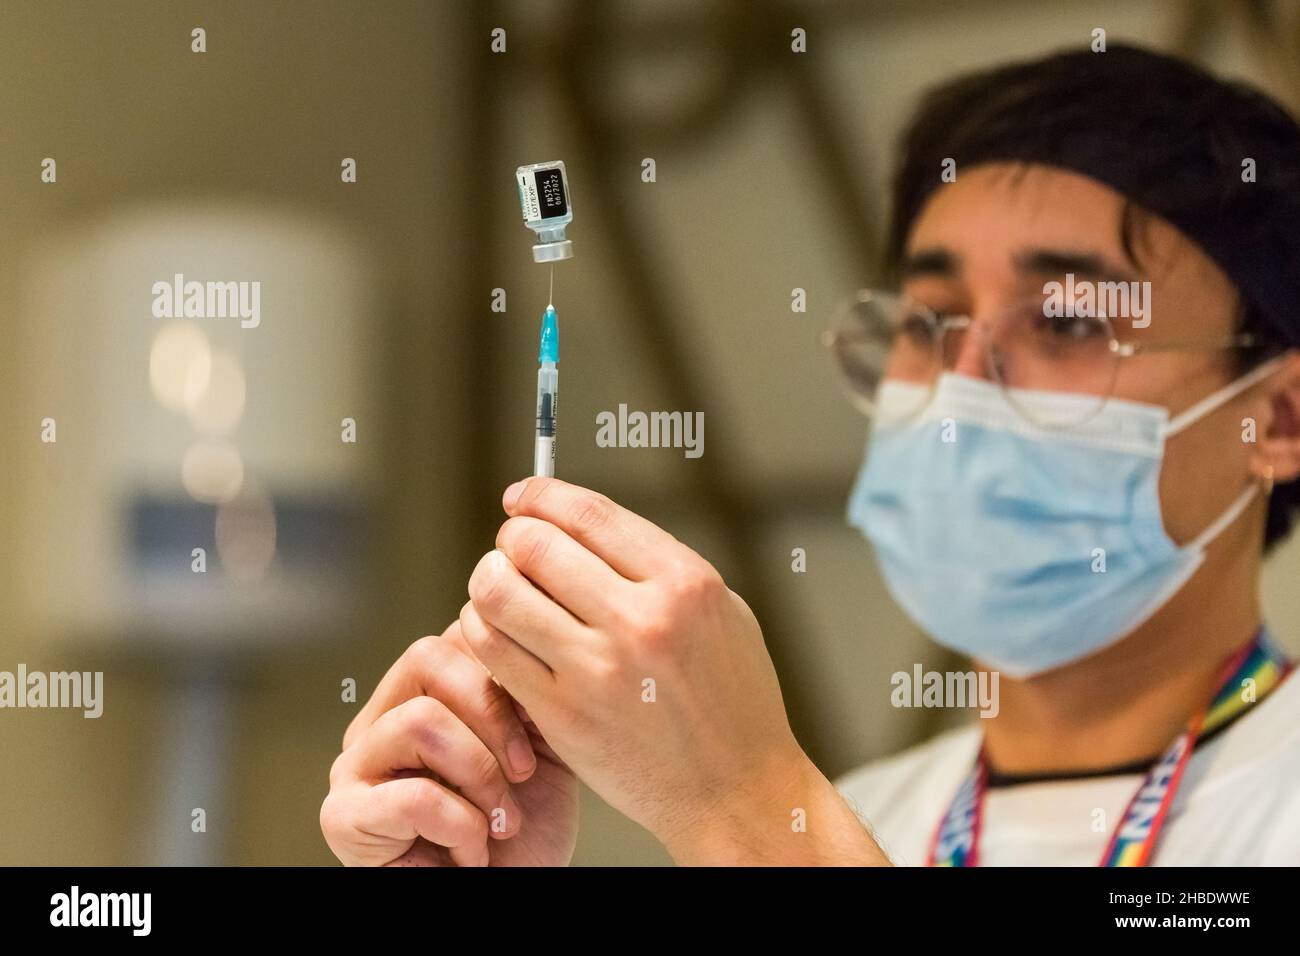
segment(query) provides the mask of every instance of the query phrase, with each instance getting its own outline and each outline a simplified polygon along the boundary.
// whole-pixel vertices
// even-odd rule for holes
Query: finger
[[[453,861],[462,866],[485,866],[489,858],[487,847],[488,825],[484,816],[466,800],[428,777],[412,776],[388,781],[372,787],[361,786],[340,797],[340,804],[335,812],[345,819],[351,830],[352,857],[359,863],[388,863],[393,851],[392,844],[408,843],[420,838],[447,848]]]
[[[406,853],[382,865],[386,867],[445,867],[455,865],[451,859],[447,849],[428,842],[422,838],[417,838]]]
[[[437,681],[451,664],[450,659],[459,648],[459,621],[453,621],[441,635],[426,635],[413,642],[387,671],[368,700],[350,723],[344,737],[343,746],[346,750],[381,714],[404,701],[417,696],[439,696],[437,691],[445,689],[445,683]]]
[[[631,583],[602,560],[554,524],[529,516],[517,516],[508,519],[498,533],[496,543],[519,572],[546,592],[549,596],[581,621],[597,625],[612,618],[611,607],[631,601]]]
[[[475,656],[461,634],[458,620],[441,635],[422,638],[411,645],[383,678],[368,702],[353,720],[344,739],[345,751],[382,714],[408,700],[418,697],[432,697],[441,701],[482,740],[515,781],[527,779],[537,766],[527,731],[508,693],[492,680],[490,673]]]
[[[418,696],[385,713],[368,729],[358,745],[341,755],[342,771],[371,784],[390,779],[396,771],[417,768],[427,769],[474,804],[492,824],[490,829],[492,837],[504,839],[518,831],[522,816],[498,760],[479,738],[439,700]]]
[[[475,653],[514,698],[533,715],[542,714],[545,709],[545,702],[554,685],[554,675],[546,665],[500,630],[484,620],[471,601],[462,608],[461,617],[462,633]],[[535,741],[533,746],[536,753],[537,745]]]
[[[552,669],[575,643],[587,635],[587,627],[522,575],[502,552],[494,549],[482,558],[470,577],[468,592],[472,603],[483,619],[508,635],[514,641]],[[465,635],[481,661],[495,673],[494,665],[479,654],[469,635]]]
[[[624,577],[633,581],[644,580],[670,568],[684,546],[663,529],[596,492],[552,478],[534,477],[510,487],[503,498],[504,510],[511,516],[526,515],[542,519],[559,527]]]

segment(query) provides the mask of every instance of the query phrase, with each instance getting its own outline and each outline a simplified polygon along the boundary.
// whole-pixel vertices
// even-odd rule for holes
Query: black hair
[[[1216,261],[1233,282],[1240,296],[1239,329],[1253,335],[1262,347],[1242,357],[1250,361],[1300,345],[1300,125],[1275,101],[1243,84],[1222,81],[1183,60],[1130,46],[1112,44],[1106,52],[1071,51],[964,75],[927,92],[902,137],[893,187],[886,267],[895,277],[910,227],[931,193],[940,186],[941,163],[952,157],[960,171],[985,162],[1039,163],[1079,172],[1111,186],[1126,198],[1121,224],[1124,251],[1133,259],[1133,239],[1146,213],[1161,215]],[[1276,485],[1269,503],[1264,542],[1265,551],[1288,534],[1300,505],[1300,480]],[[1243,176],[1243,162],[1253,159],[1254,179]]]

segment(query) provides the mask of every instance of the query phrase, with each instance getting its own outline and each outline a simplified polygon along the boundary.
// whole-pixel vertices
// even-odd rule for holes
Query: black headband
[[[1068,53],[949,84],[929,96],[904,144],[907,159],[897,181],[894,238],[898,252],[910,225],[931,193],[941,185],[939,173],[943,159],[956,159],[958,173],[988,162],[1036,163],[1077,172],[1109,186],[1135,204],[1166,219],[1218,264],[1283,345],[1300,345],[1300,126],[1275,103],[1249,88],[1224,83],[1179,60],[1128,47],[1113,47],[1107,53]]]

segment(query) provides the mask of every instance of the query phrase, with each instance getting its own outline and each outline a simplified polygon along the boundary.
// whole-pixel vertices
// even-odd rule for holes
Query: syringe
[[[558,379],[558,330],[557,317],[553,304],[548,304],[543,316],[540,336],[539,363],[537,382],[537,407],[534,476],[554,477],[555,455],[555,432],[557,417]]]

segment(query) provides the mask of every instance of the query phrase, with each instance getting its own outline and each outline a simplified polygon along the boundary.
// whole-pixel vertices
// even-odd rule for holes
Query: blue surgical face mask
[[[1000,385],[952,373],[943,373],[925,410],[905,418],[923,403],[927,387],[886,380],[879,390],[867,458],[851,494],[848,520],[871,540],[885,581],[897,602],[936,641],[1015,677],[1029,676],[1084,658],[1132,632],[1173,596],[1202,564],[1206,545],[1241,514],[1258,490],[1252,482],[1197,539],[1180,547],[1165,533],[1157,487],[1166,439],[1273,371],[1269,362],[1170,420],[1166,408],[1113,398],[1083,424],[1067,429],[1038,428],[1009,404]],[[1096,398],[1061,393],[1017,390],[1016,403],[1040,421],[1095,407]]]

